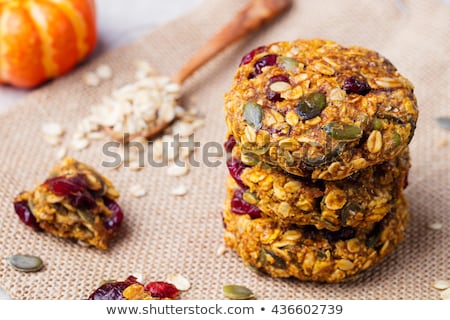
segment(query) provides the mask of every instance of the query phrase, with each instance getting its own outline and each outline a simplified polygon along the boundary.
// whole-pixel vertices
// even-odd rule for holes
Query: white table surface
[[[96,0],[97,8],[97,20],[98,26],[99,42],[94,55],[109,49],[126,43],[134,39],[143,33],[147,32],[152,28],[172,19],[190,10],[202,1],[209,1],[207,0],[106,0]],[[23,90],[0,85],[0,113],[12,107],[16,101],[31,91],[29,90]],[[399,1],[400,6],[403,0],[391,0],[394,1]],[[441,0],[446,2],[450,4],[450,0]]]
[[[203,0],[100,0],[96,0],[97,10],[97,24],[99,40],[97,47],[93,54],[96,55],[100,53],[133,40],[140,35],[163,23],[171,20],[182,14],[187,12]],[[15,102],[31,91],[4,86],[0,86],[0,113],[5,111],[13,106]]]

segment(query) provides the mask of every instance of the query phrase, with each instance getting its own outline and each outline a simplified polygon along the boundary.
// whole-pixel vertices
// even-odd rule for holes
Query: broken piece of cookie
[[[123,212],[115,200],[119,197],[119,193],[108,179],[100,174],[91,167],[72,158],[64,158],[61,163],[56,165],[50,173],[47,179],[33,190],[20,193],[14,200],[14,209],[21,220],[27,225],[37,230],[42,230],[62,238],[70,238],[91,246],[102,249],[107,249],[109,241],[119,228],[123,219]]]

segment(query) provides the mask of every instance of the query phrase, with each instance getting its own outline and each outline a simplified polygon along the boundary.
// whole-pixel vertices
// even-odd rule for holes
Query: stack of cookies
[[[417,105],[411,83],[401,75],[389,61],[377,53],[360,47],[344,47],[331,41],[316,39],[276,43],[256,48],[243,57],[230,91],[225,95],[225,114],[229,131],[225,147],[229,155],[227,163],[230,174],[227,180],[227,197],[223,213],[226,245],[236,251],[247,266],[275,277],[294,277],[304,281],[339,282],[355,276],[378,263],[393,251],[404,237],[409,214],[403,191],[406,186],[410,166],[408,145],[413,136],[418,115]]]

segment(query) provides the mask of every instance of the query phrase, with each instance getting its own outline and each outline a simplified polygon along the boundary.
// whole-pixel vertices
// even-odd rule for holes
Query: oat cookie
[[[62,162],[54,167],[45,181],[32,190],[23,192],[14,199],[14,208],[20,219],[26,224],[37,230],[43,230],[59,237],[75,239],[92,246],[102,249],[107,249],[109,240],[116,232],[120,226],[123,218],[123,212],[115,200],[119,197],[119,193],[108,179],[97,172],[91,167],[72,158],[64,158]]]
[[[412,84],[398,72],[390,62],[376,52],[359,47],[344,47],[331,41],[314,39],[288,42],[279,42],[257,48],[244,56],[235,76],[231,89],[225,96],[225,110],[227,125],[242,148],[253,153],[265,162],[275,165],[295,175],[325,180],[340,180],[357,171],[395,158],[405,149],[413,136],[418,115],[418,110]]]
[[[409,216],[406,199],[401,195],[389,214],[384,217],[381,221],[373,225],[372,230],[363,232],[357,229],[345,228],[335,232],[324,230],[319,230],[312,226],[293,226],[287,227],[281,226],[275,220],[267,218],[253,218],[247,214],[240,215],[232,213],[231,204],[234,192],[239,188],[233,179],[228,178],[228,196],[223,213],[225,232],[224,238],[227,246],[235,250],[245,264],[254,269],[275,277],[294,277],[304,281],[331,282],[340,282],[356,276],[361,272],[381,262],[387,255],[391,254],[398,245],[404,239],[405,230]]]
[[[408,147],[395,159],[361,170],[342,180],[332,181],[313,180],[289,174],[276,167],[260,162],[252,166],[244,165],[249,161],[245,154],[241,153],[240,145],[234,145],[231,157],[227,162],[230,173],[241,187],[243,200],[258,207],[263,217],[271,218],[286,226],[291,224],[312,225],[319,229],[326,229],[334,231],[344,227],[350,227],[362,229],[369,229],[373,223],[381,220],[391,211],[406,185],[406,178],[410,167]]]

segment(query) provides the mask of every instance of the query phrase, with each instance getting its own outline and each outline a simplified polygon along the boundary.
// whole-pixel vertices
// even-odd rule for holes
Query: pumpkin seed
[[[381,119],[377,118],[375,118],[373,124],[373,129],[376,130],[381,130],[383,126],[383,121]]]
[[[320,114],[323,109],[325,108],[326,104],[326,95],[320,92],[316,92],[304,98],[300,99],[299,103],[296,110],[300,118],[304,120],[308,120],[313,118]]]
[[[393,138],[393,147],[395,148],[397,147],[401,144],[402,140],[402,139],[399,133],[395,132],[394,131]]]
[[[229,284],[231,285],[227,285],[223,286],[223,292],[226,297],[230,299],[237,300],[246,300],[254,298],[254,293],[249,289],[243,286],[239,285]]]
[[[281,258],[276,255],[273,251],[267,249],[263,249],[260,253],[260,254],[258,258],[260,263],[264,266],[268,265],[269,264],[274,267],[280,269],[286,269],[287,265],[285,261]],[[271,257],[268,259],[266,258]]]
[[[15,269],[19,271],[28,272],[35,272],[41,270],[43,266],[43,262],[42,259],[36,256],[29,255],[25,255],[17,254],[6,258],[6,261]]]
[[[95,219],[94,215],[89,212],[85,210],[78,209],[77,212],[80,217],[84,220],[92,224],[93,222],[94,224]]]
[[[441,127],[445,129],[450,130],[450,117],[439,117],[436,119],[438,123]]]
[[[270,146],[271,145],[269,145],[259,148],[254,149],[250,148],[244,147],[244,145],[242,145],[242,153],[251,153],[257,155],[262,155],[266,153],[269,150]]]
[[[262,124],[263,117],[264,115],[262,107],[258,104],[253,102],[248,102],[244,105],[243,114],[244,118],[253,128],[257,129],[261,128]]]
[[[351,125],[338,123],[336,122],[329,122],[324,128],[326,134],[330,136],[334,139],[342,141],[351,141],[356,140],[362,137],[362,131],[359,127]]]
[[[255,205],[259,202],[259,200],[256,194],[251,192],[248,190],[246,190],[243,194],[243,200],[248,203]]]
[[[435,289],[442,290],[444,290],[450,288],[450,280],[435,280],[432,285]]]
[[[284,56],[278,56],[277,59],[277,61],[285,70],[290,71],[294,71],[299,67],[300,63],[299,61],[293,58]]]

